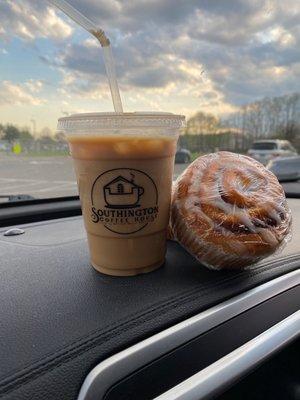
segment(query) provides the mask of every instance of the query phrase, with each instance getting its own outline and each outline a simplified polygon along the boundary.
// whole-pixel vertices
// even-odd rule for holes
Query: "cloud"
[[[34,95],[35,92],[40,90],[41,86],[40,81],[31,80],[22,84],[16,84],[10,81],[5,80],[0,83],[0,106],[5,106],[10,105],[14,106],[25,105],[30,105],[37,106],[45,103],[45,100]]]
[[[123,32],[131,33],[141,30],[150,25],[154,27],[158,25],[173,25],[181,22],[189,15],[193,13],[199,1],[195,0],[176,0],[176,7],[173,0],[126,0],[128,1],[112,0],[108,1],[104,0],[88,0],[83,2],[80,0],[70,0],[70,3],[101,27],[109,31],[116,29]]]
[[[111,35],[117,62],[117,68],[120,85],[124,90],[133,90],[142,89],[149,92],[159,89],[170,91],[170,87],[177,88],[177,93],[187,91],[196,97],[196,92],[201,93],[202,76],[192,75],[191,70],[204,71],[206,76],[214,83],[214,90],[223,95],[224,103],[239,104],[267,95],[276,95],[280,92],[290,91],[295,82],[295,78],[298,74],[298,65],[300,54],[296,49],[300,44],[300,3],[290,0],[283,6],[280,1],[236,0],[225,2],[216,0],[196,1],[178,1],[175,8],[173,1],[155,1],[99,2],[88,0],[84,5],[74,0],[74,4],[106,29]],[[80,76],[81,90],[90,91],[91,85],[87,84],[83,85],[83,81],[105,81],[104,65],[100,55],[101,50],[92,39],[81,43],[71,44],[58,55],[60,67]],[[281,67],[284,73],[278,73]]]
[[[267,95],[272,96],[300,89],[300,2],[296,0],[235,0],[228,1],[212,0],[120,0],[70,0],[70,2],[107,32],[113,45],[119,82],[124,97],[131,107],[136,107],[140,104],[144,107],[162,108],[160,104],[179,108],[179,103],[188,110],[200,109],[229,112],[239,105]],[[97,41],[87,35],[62,15],[41,1],[9,0],[0,5],[0,16],[1,22],[0,37],[14,34],[28,42],[37,37],[48,37],[58,41],[55,48],[55,56],[44,53],[40,56],[45,63],[58,71],[62,76],[59,93],[71,103],[73,99],[110,99],[101,49]],[[70,41],[73,31],[77,34]]]
[[[28,88],[31,93],[39,93],[42,89],[44,84],[42,80],[37,80],[31,79],[26,82],[25,82],[24,86]]]
[[[60,17],[54,9],[48,6],[47,2],[35,0],[6,0],[0,2],[0,22],[1,26],[0,31],[0,38],[7,40],[13,36],[16,36],[26,41],[32,41],[40,37],[52,39],[60,41],[70,37],[73,31],[72,27]]]

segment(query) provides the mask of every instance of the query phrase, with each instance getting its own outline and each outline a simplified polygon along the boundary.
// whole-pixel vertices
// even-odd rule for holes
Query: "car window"
[[[286,150],[287,151],[295,151],[294,147],[289,143],[287,142],[283,144],[282,149]]]
[[[277,149],[277,144],[273,142],[257,142],[252,145],[252,149],[255,150],[273,150]]]
[[[276,140],[287,140],[300,152],[300,79],[299,46],[300,0],[289,0],[287,7],[283,2],[270,0],[194,1],[171,2],[167,0],[143,2],[135,0],[80,1],[67,0],[79,7],[81,12],[105,30],[111,42],[124,111],[169,112],[186,115],[187,125],[181,132],[178,143],[181,153],[175,157],[174,178],[181,174],[189,163],[199,156],[216,151],[227,151],[250,155],[266,166],[270,160],[268,153],[277,151]],[[78,195],[75,173],[65,136],[57,131],[57,119],[79,113],[114,111],[106,75],[102,49],[93,37],[44,0],[1,0],[0,8],[0,202],[15,199],[20,195],[40,199]],[[285,144],[283,149],[293,151],[291,144]]]
[[[289,144],[284,144],[284,142],[280,147],[281,149],[286,151],[291,149],[290,148],[288,145]]]

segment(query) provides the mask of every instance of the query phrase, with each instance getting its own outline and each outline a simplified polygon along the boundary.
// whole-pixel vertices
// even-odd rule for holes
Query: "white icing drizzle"
[[[253,204],[255,208],[264,207],[267,213],[279,226],[282,222],[280,212],[288,219],[288,226],[290,222],[290,215],[288,216],[288,208],[284,199],[279,203],[275,200],[281,192],[275,189],[268,192],[269,179],[273,180],[273,175],[264,177],[254,170],[263,168],[258,163],[254,163],[252,159],[241,155],[236,162],[224,159],[220,161],[220,167],[217,172],[215,178],[204,187],[203,178],[208,164],[204,157],[192,163],[181,177],[176,180],[172,207],[176,209],[172,227],[175,234],[182,244],[191,252],[205,265],[214,269],[220,269],[226,259],[227,264],[238,265],[242,262],[247,263],[257,262],[263,256],[255,256],[248,252],[248,247],[257,244],[264,245],[276,248],[281,241],[278,230],[267,225],[265,221],[261,220],[258,214],[255,219],[257,223],[261,222],[266,228],[255,226],[250,216],[247,207],[243,208],[234,203],[226,202],[222,197],[225,193],[222,184],[224,172],[232,170],[236,171],[237,177],[232,183],[232,188],[242,195],[252,201],[257,192],[257,203]],[[239,241],[234,239],[236,234],[222,225],[222,222],[217,222],[204,212],[200,204],[204,203],[210,205],[224,213],[224,217],[235,215],[240,222],[240,228],[246,227],[253,234],[248,240]],[[200,235],[196,235],[189,224],[204,219],[209,223],[210,227]],[[213,242],[210,237],[214,230],[228,239],[225,246]],[[180,198],[176,196],[180,182],[184,183],[188,188],[187,196]],[[239,178],[239,174],[246,176],[251,182],[247,185]],[[189,217],[185,219],[181,213],[182,209],[187,210]],[[218,156],[210,156],[209,160]],[[231,254],[228,247],[233,250]],[[180,238],[176,235],[180,232]],[[242,161],[243,165],[238,163]],[[286,233],[286,229],[282,235]]]

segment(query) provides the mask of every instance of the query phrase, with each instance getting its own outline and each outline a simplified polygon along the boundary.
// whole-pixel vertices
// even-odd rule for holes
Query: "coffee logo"
[[[106,207],[111,208],[119,209],[126,208],[130,208],[141,207],[138,203],[140,198],[144,193],[144,188],[135,184],[134,181],[134,174],[132,174],[132,180],[129,180],[120,175],[104,186],[104,196],[106,203]]]
[[[143,229],[157,218],[159,210],[158,207],[158,194],[156,186],[152,178],[144,172],[139,170],[127,168],[119,168],[107,171],[98,176],[93,184],[91,192],[91,204],[92,202],[91,217],[93,222],[102,224],[105,228],[112,232],[124,235],[134,233]]]

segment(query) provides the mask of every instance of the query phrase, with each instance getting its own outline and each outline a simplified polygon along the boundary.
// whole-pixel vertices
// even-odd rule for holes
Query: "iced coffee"
[[[133,275],[154,270],[164,263],[166,248],[166,230],[168,223],[174,158],[179,130],[183,123],[183,117],[170,114],[132,114],[97,114],[68,117],[60,119],[59,128],[67,133],[71,153],[74,163],[85,225],[87,233],[92,265],[99,271],[112,275]],[[91,120],[95,120],[93,131]]]

